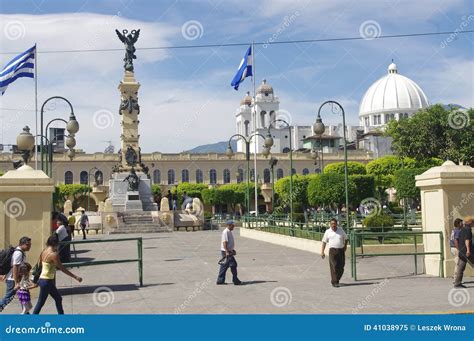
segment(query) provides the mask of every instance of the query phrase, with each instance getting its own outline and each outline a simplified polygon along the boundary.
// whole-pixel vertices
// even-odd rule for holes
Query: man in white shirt
[[[223,230],[221,240],[221,255],[223,259],[220,263],[220,268],[218,278],[216,284],[219,285],[225,284],[225,278],[227,270],[230,266],[233,277],[233,281],[234,285],[240,285],[243,283],[238,279],[237,272],[237,263],[235,259],[234,238],[232,232],[234,228],[234,222],[231,220],[227,220],[227,227]]]
[[[20,266],[26,262],[26,257],[25,253],[30,250],[31,246],[31,238],[27,237],[22,237],[19,242],[18,246],[13,253],[11,259],[11,269],[5,277],[6,281],[6,288],[4,297],[0,301],[0,312],[9,304],[14,297],[16,292],[15,288],[19,285],[21,279],[19,275],[19,270]]]
[[[71,240],[70,236],[69,235],[68,230],[66,227],[68,223],[67,219],[63,214],[59,214],[57,221],[57,228],[55,232],[57,234],[59,242],[66,242]],[[65,244],[60,244],[59,249],[59,253],[61,262],[64,263],[70,262],[70,244],[64,245]]]
[[[330,222],[330,228],[326,230],[322,239],[321,257],[324,259],[325,257],[325,253],[326,244],[330,245],[329,246],[329,261],[331,277],[331,283],[333,287],[340,287],[339,281],[342,276],[344,271],[345,261],[345,252],[347,248],[348,239],[346,234],[343,229],[337,226],[337,220],[333,218]]]

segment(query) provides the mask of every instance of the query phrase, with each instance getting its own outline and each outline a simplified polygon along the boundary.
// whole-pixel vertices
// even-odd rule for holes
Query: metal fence
[[[401,231],[379,232],[370,232],[353,229],[349,235],[349,242],[351,246],[351,265],[352,277],[357,281],[357,257],[398,256],[414,256],[414,266],[415,274],[418,274],[418,267],[417,256],[434,255],[440,255],[440,270],[439,268],[440,277],[444,277],[444,270],[443,266],[444,258],[444,251],[443,236],[442,232],[438,232],[432,231],[428,232],[418,231]],[[405,237],[405,240],[411,240],[413,244],[413,252],[407,252],[377,253],[376,252],[368,253],[363,251],[363,240],[369,238],[374,238],[372,237],[380,238],[380,237],[389,239],[392,238],[396,238]],[[440,250],[437,252],[418,252],[418,240],[422,239],[424,235],[435,235],[439,234]],[[359,247],[360,252],[357,251]]]

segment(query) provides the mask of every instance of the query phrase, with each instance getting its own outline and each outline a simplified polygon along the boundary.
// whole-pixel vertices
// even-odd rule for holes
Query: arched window
[[[82,184],[87,185],[88,183],[88,172],[86,171],[81,171],[80,176],[80,184]]]
[[[260,115],[261,127],[265,127],[265,119],[266,113],[265,111],[261,111]]]
[[[66,184],[73,184],[73,175],[72,171],[66,171],[64,176],[65,180],[64,179],[65,183]]]
[[[196,171],[196,183],[203,183],[203,174],[202,170],[198,169]]]
[[[250,172],[250,181],[253,181],[251,182],[255,181],[255,169],[251,169]]]
[[[94,177],[95,179],[95,183],[98,185],[103,185],[104,180],[103,177],[103,172],[99,170],[98,169],[95,173]]]
[[[230,171],[229,169],[224,169],[223,174],[223,175],[224,184],[226,184],[230,183],[231,179],[229,178],[231,178]]]
[[[296,169],[292,168],[292,175],[295,175],[296,173]]]
[[[189,182],[189,171],[188,169],[184,169],[182,170],[181,179],[182,177],[181,181],[184,182]]]
[[[269,124],[275,120],[275,112],[273,111],[272,110],[269,114]]]
[[[279,168],[277,170],[277,180],[283,178],[284,176],[284,174],[283,169]]]
[[[271,183],[271,178],[270,171],[267,167],[265,170],[264,168],[264,183]]]
[[[308,175],[309,173],[309,169],[308,168],[304,168],[302,172],[303,175]]]
[[[210,184],[216,184],[217,182],[217,173],[215,169],[211,169],[209,172],[210,182]]]
[[[244,135],[247,136],[249,135],[249,121],[247,120],[245,120],[244,123],[245,130]]]
[[[161,182],[161,173],[159,169],[155,169],[153,172],[153,183],[156,184],[160,184]]]
[[[169,169],[171,170],[168,170],[168,185],[176,183],[175,182],[175,171],[173,169]]]
[[[285,153],[289,153],[290,152],[290,148],[286,147],[284,148],[283,148],[282,152]]]
[[[318,174],[322,173],[321,172],[321,170],[322,169],[319,168],[315,169],[315,173]]]
[[[239,183],[243,182],[244,174],[244,173],[243,169],[239,168],[237,171],[237,183]]]

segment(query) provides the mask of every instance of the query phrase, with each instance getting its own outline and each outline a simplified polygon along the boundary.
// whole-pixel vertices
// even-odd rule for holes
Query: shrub
[[[387,232],[391,230],[394,226],[394,222],[393,218],[389,215],[385,214],[376,214],[378,215],[369,216],[365,218],[362,222],[362,226],[368,227],[371,232]],[[383,235],[376,236],[381,244],[383,243],[384,237]]]
[[[345,184],[343,175],[335,173],[330,173],[326,174],[320,174],[313,176],[309,181],[307,191],[308,201],[310,205],[315,206],[321,204],[325,205],[336,204],[341,204],[345,203]],[[356,188],[353,181],[349,181],[348,185],[349,197],[353,198],[356,191]]]
[[[349,175],[349,182],[352,182],[355,187],[354,193],[349,198],[350,202],[358,206],[363,199],[375,196],[375,177],[372,175]]]
[[[203,190],[208,188],[209,187],[205,184],[199,183],[190,183],[184,182],[178,184],[175,191],[176,191],[179,197],[182,197],[183,193],[186,192],[188,196],[192,197],[192,198],[196,197],[202,199],[202,195],[201,194]]]
[[[352,161],[348,161],[347,164],[348,175],[353,175],[355,174],[364,175],[367,173],[365,165],[359,162]],[[332,163],[325,166],[323,172],[324,174],[335,173],[344,175],[344,162],[335,162],[337,163]]]

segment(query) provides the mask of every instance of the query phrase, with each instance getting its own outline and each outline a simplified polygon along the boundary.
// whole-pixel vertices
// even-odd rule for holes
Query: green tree
[[[162,196],[161,189],[160,185],[154,184],[153,183],[151,189],[152,191],[153,199],[159,206]]]
[[[362,175],[366,174],[366,167],[363,163],[352,161],[348,161],[347,164],[348,175],[358,174]],[[325,166],[323,172],[325,174],[331,173],[335,173],[344,175],[344,162],[337,162],[335,163],[331,163]]]
[[[472,137],[472,129],[474,122],[474,111],[472,108],[466,112],[462,112],[453,108],[449,110],[438,104],[419,111],[409,118],[398,120],[392,120],[388,125],[385,133],[393,139],[392,148],[398,155],[412,157],[418,161],[422,161],[431,158],[448,159],[457,162],[462,162],[474,166],[474,140]]]
[[[314,174],[310,175],[304,175],[294,174],[293,177],[293,207],[295,212],[302,213],[304,208],[308,206],[307,190],[308,182],[311,178],[315,176]],[[275,192],[278,197],[278,201],[280,206],[289,205],[290,201],[290,177],[288,176],[282,178],[275,182],[274,189],[275,187]]]
[[[403,198],[418,199],[420,198],[420,191],[418,187],[416,187],[416,183],[415,176],[423,173],[429,168],[402,169],[395,172],[394,181],[394,186],[397,191],[397,197],[401,199]]]
[[[375,193],[375,177],[372,175],[349,175],[349,182],[353,184],[355,188],[355,190],[349,198],[350,202],[355,205],[358,206],[362,200],[370,197],[374,197]]]
[[[175,189],[176,192],[180,198],[182,197],[184,192],[186,192],[188,196],[192,197],[196,197],[202,199],[202,195],[201,194],[204,189],[208,188],[209,187],[205,184],[199,183],[194,183],[182,182],[184,183],[179,183]]]
[[[75,210],[79,207],[78,202],[82,197],[87,196],[92,189],[90,186],[81,184],[62,184],[55,187],[55,191],[53,194],[53,204],[56,211],[62,211],[66,200],[71,199],[73,206],[73,210]]]
[[[343,175],[335,173],[330,173],[326,174],[319,174],[312,177],[309,181],[307,191],[308,201],[311,206],[321,205],[339,205],[345,203],[345,184]],[[348,192],[351,203],[355,197],[356,188],[353,181],[348,181]]]

